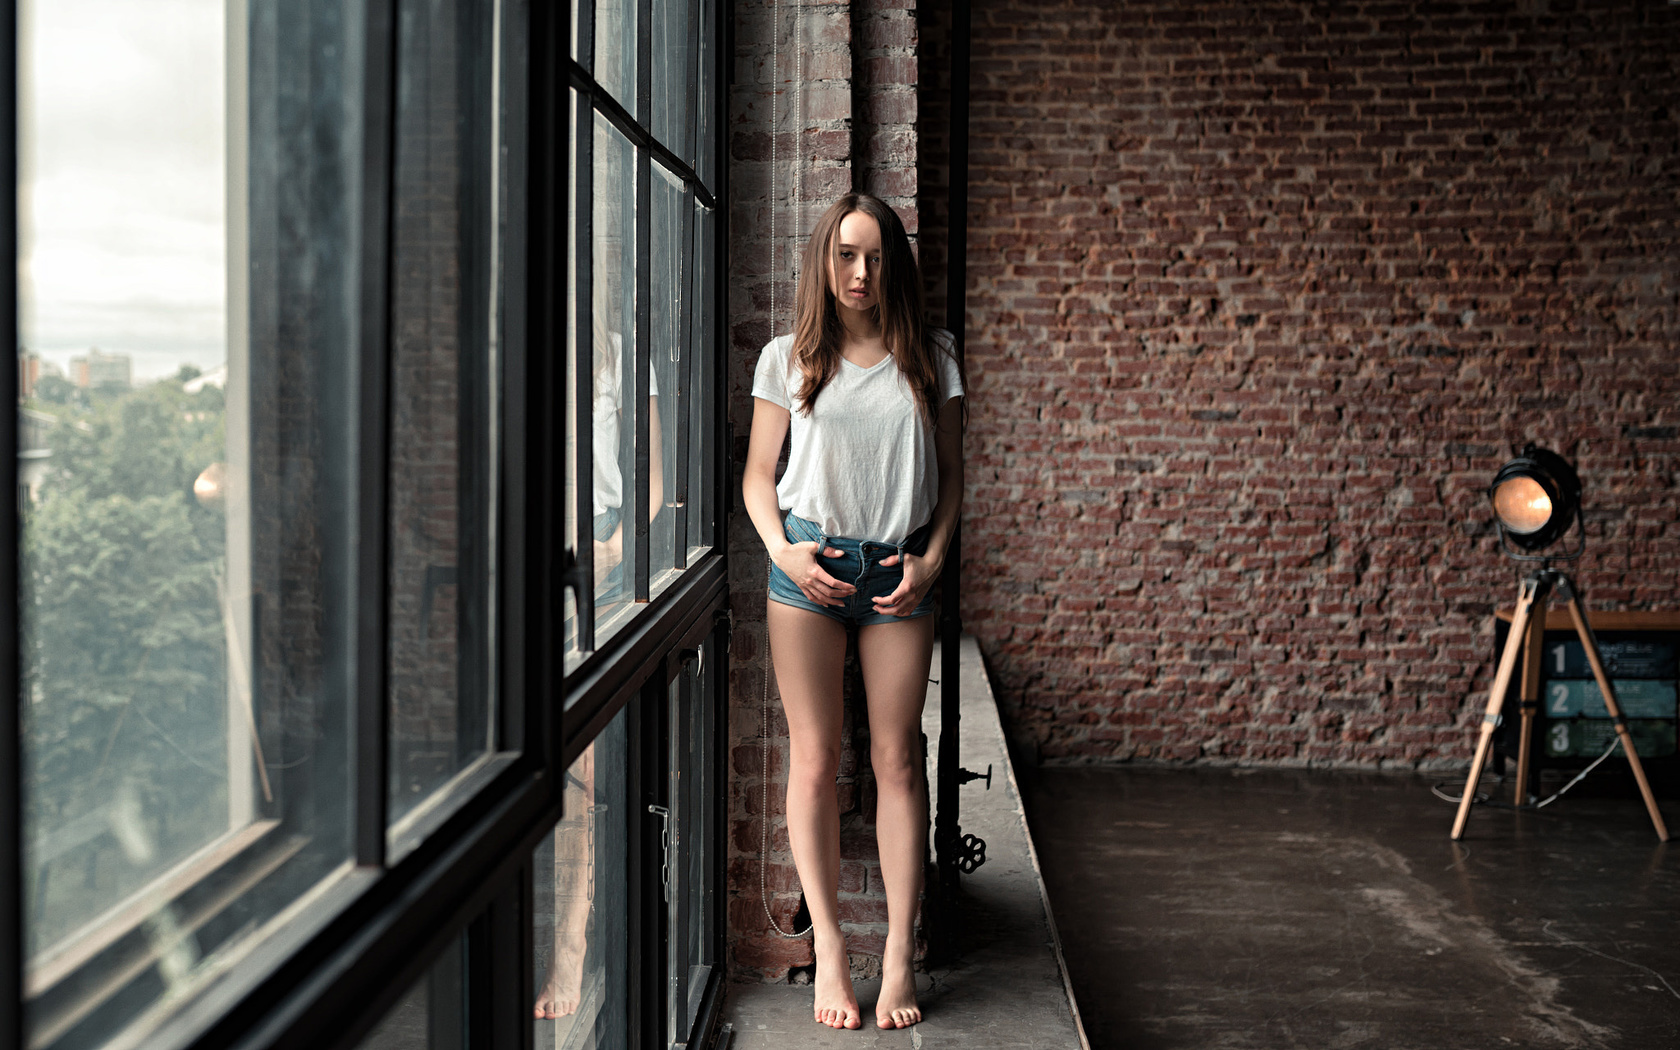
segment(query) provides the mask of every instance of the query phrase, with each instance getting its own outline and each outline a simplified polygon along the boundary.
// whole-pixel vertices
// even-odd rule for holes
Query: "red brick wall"
[[[1496,552],[1483,487],[1513,444],[1537,439],[1577,460],[1586,484],[1590,542],[1577,574],[1592,607],[1680,607],[1680,35],[1680,8],[1657,3],[1124,3],[983,0],[975,4],[968,323],[972,400],[963,616],[994,667],[1013,733],[1052,758],[1426,765],[1464,760],[1491,674],[1491,605],[1511,603],[1518,570]]]
[[[813,962],[808,939],[784,940],[769,932],[759,893],[762,776],[760,703],[766,670],[764,617],[766,561],[763,546],[740,503],[739,486],[751,419],[751,379],[761,348],[773,335],[790,331],[797,257],[815,220],[835,197],[855,187],[877,193],[900,213],[913,237],[916,230],[916,15],[908,0],[780,3],[780,39],[773,37],[769,2],[742,0],[735,5],[735,74],[730,96],[730,417],[735,470],[730,531],[732,610],[736,627],[731,649],[729,911],[733,966],[745,973],[778,980]],[[860,688],[850,687],[839,786],[842,815],[841,911],[856,973],[877,972],[885,933],[885,909],[874,842],[873,793]],[[800,891],[783,822],[787,733],[771,678],[770,862],[766,876],[778,922],[790,930]],[[771,120],[771,92],[778,92],[774,132]],[[772,194],[772,146],[777,164]],[[803,91],[793,87],[803,71]]]

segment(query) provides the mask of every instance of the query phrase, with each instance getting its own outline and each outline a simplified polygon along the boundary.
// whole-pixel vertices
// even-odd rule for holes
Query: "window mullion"
[[[635,153],[635,204],[634,208],[635,274],[635,323],[632,383],[626,385],[633,391],[631,416],[634,430],[634,468],[632,490],[625,502],[634,528],[634,601],[646,603],[650,596],[650,524],[649,487],[651,460],[649,412],[651,347],[651,161],[648,151],[639,148]]]
[[[593,95],[593,102],[601,117],[609,122],[635,146],[649,150],[661,164],[694,190],[703,205],[709,208],[717,207],[719,202],[712,189],[687,161],[680,157],[666,144],[654,138],[648,130],[640,126],[623,106],[607,91],[599,87],[579,65],[568,69],[572,87]]]
[[[574,230],[564,251],[571,251],[571,264],[576,267],[574,282],[575,323],[572,334],[575,350],[569,365],[574,371],[575,394],[573,435],[576,456],[574,466],[576,541],[574,581],[575,611],[579,651],[587,653],[595,650],[593,510],[593,368],[585,367],[593,336],[593,162],[594,118],[586,97],[573,94],[567,105],[568,119],[575,121],[575,163],[572,169]],[[589,18],[580,14],[580,24]]]
[[[646,148],[635,149],[635,336],[633,402],[634,446],[634,497],[631,501],[636,541],[634,553],[634,601],[645,604],[650,598],[650,520],[652,508],[648,505],[651,457],[648,403],[650,392],[651,334],[651,155]],[[651,126],[652,94],[652,0],[638,0],[636,77],[636,119],[645,128]]]
[[[12,861],[0,864],[0,1046],[24,1046],[22,1013],[24,954],[23,904],[22,772],[25,767],[20,728],[22,698],[19,651],[22,623],[15,615],[0,641],[0,687],[9,691],[8,716],[0,720],[0,855]],[[13,423],[0,429],[0,460],[12,466],[14,511],[0,516],[0,593],[8,596],[14,610],[20,609],[20,506],[16,473],[18,436],[18,370],[10,367],[0,379],[0,403],[15,407]],[[0,121],[4,126],[0,148],[0,194],[8,201],[17,201],[17,107],[18,57],[15,4],[7,3],[0,19],[0,49],[6,68],[0,79]],[[0,289],[0,323],[11,335],[12,345],[20,346],[17,269],[18,251],[17,208],[0,209],[0,246],[14,274]]]
[[[354,852],[358,865],[382,867],[386,857],[388,794],[388,741],[387,662],[388,614],[387,512],[389,501],[389,412],[391,207],[395,196],[393,159],[395,50],[394,0],[368,0],[366,9],[361,201],[359,327],[357,343],[360,388],[356,402],[359,436],[355,572],[354,685],[348,694],[354,707]]]
[[[576,14],[576,42],[575,52],[578,62],[593,76],[595,66],[593,53],[595,40],[594,25],[595,5],[594,0],[572,0],[571,6]],[[563,61],[566,56],[574,52],[563,50],[556,55]],[[558,78],[562,87],[566,78],[562,76]]]

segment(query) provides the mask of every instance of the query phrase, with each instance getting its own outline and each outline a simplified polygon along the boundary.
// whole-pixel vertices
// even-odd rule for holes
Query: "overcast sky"
[[[225,360],[224,0],[24,0],[19,9],[23,61],[20,106],[20,281],[23,345],[63,367],[71,355],[93,347],[132,354],[136,379],[167,375],[186,362],[208,371]]]

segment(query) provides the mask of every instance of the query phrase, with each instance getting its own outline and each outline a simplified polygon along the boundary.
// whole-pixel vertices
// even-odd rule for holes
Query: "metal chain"
[[[770,105],[772,161],[770,174],[768,195],[769,217],[769,259],[768,272],[770,288],[770,310],[769,315],[772,338],[778,321],[776,289],[777,283],[776,201],[775,192],[779,161],[777,143],[778,134],[777,121],[777,99],[779,91],[779,46],[780,24],[778,0],[771,0],[772,42],[773,55]]]
[[[804,51],[802,35],[802,20],[803,0],[795,0],[794,31],[791,36],[795,51],[796,75],[793,85],[797,107],[794,117],[794,133],[793,140],[796,146],[796,155],[793,162],[794,172],[793,216],[792,257],[797,258],[797,247],[803,235],[803,174],[802,151],[797,148],[801,141],[805,120],[803,88],[804,84]]]

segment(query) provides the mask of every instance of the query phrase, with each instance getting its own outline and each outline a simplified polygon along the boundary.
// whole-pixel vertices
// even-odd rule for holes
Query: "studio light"
[[[1554,591],[1566,604],[1620,742],[1638,784],[1659,839],[1666,842],[1669,836],[1646,778],[1578,591],[1570,576],[1552,566],[1554,560],[1574,560],[1584,551],[1585,531],[1582,522],[1582,486],[1576,470],[1558,454],[1530,443],[1500,468],[1487,490],[1503,546],[1514,559],[1542,564],[1522,580],[1509,631],[1489,697],[1476,751],[1451,835],[1455,841],[1462,836],[1488,752],[1519,657],[1525,655],[1534,667],[1544,638],[1547,599]],[[1538,698],[1538,674],[1524,674],[1522,687],[1517,792],[1519,804],[1528,801],[1531,739]],[[1567,533],[1572,524],[1579,527],[1575,549],[1541,554]]]
[[[1563,536],[1580,515],[1582,487],[1577,473],[1561,455],[1529,443],[1520,454],[1500,468],[1488,490],[1500,532],[1505,542],[1526,551],[1538,551],[1550,546]]]

